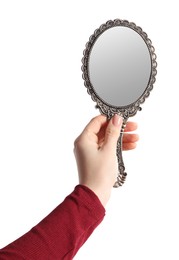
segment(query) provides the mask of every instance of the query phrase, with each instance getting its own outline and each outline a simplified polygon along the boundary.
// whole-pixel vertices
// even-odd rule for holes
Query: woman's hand
[[[119,137],[121,129],[122,123],[122,118],[116,114],[108,121],[105,115],[100,115],[92,119],[89,123],[85,128],[79,137],[75,140],[74,147],[74,151],[77,163],[80,184],[84,185],[88,187],[93,191],[94,191],[101,201],[104,207],[109,199],[112,188],[116,180],[118,169],[116,153],[116,149],[117,141]],[[130,150],[135,148],[138,140],[138,135],[126,133],[137,129],[137,124],[129,121],[126,125],[125,132],[123,136],[123,150]]]

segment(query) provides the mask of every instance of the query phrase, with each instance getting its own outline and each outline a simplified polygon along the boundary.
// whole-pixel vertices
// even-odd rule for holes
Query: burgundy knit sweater
[[[105,214],[105,210],[98,198],[90,189],[79,184],[70,195],[65,198],[65,200],[38,224],[27,233],[2,249],[0,249],[0,260],[59,260],[64,259],[68,260],[72,259],[80,248],[103,219]]]

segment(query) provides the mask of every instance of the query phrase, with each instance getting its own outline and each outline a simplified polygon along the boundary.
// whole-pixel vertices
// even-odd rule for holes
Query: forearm
[[[37,260],[46,259],[50,260],[63,259],[72,259],[79,249],[102,220],[104,218],[105,212],[104,208],[95,194],[85,186],[78,185],[72,193],[54,210],[36,226],[23,236],[7,246],[0,250],[0,259],[4,260],[7,259],[18,259],[16,260],[24,259]]]

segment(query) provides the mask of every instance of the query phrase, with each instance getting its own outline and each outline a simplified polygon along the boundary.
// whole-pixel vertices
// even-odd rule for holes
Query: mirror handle
[[[113,187],[116,188],[117,188],[123,185],[126,179],[127,173],[125,172],[125,168],[122,155],[122,143],[123,135],[126,124],[127,119],[125,119],[123,120],[123,124],[122,126],[120,135],[117,143],[117,147],[116,152],[118,163],[118,174],[117,179]]]

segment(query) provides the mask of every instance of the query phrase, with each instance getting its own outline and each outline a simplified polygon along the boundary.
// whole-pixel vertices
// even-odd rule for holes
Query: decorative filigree
[[[88,42],[86,43],[86,47],[83,53],[82,64],[82,72],[83,72],[82,76],[84,80],[84,84],[87,89],[87,93],[91,95],[92,100],[96,102],[96,108],[98,108],[102,114],[105,114],[109,119],[115,114],[117,113],[123,116],[125,123],[129,117],[134,116],[137,112],[141,110],[141,104],[143,104],[146,98],[149,97],[150,93],[153,88],[153,83],[154,85],[156,79],[157,69],[156,71],[157,66],[155,50],[150,39],[149,39],[147,34],[139,27],[135,23],[124,20],[116,19],[114,20],[110,20],[103,24],[97,29],[94,32],[90,37]],[[88,63],[91,50],[94,44],[97,39],[102,33],[108,29],[117,26],[123,26],[131,28],[135,31],[142,37],[146,44],[148,48],[150,54],[151,60],[151,73],[149,81],[147,86],[143,94],[136,101],[131,104],[127,106],[123,106],[119,107],[110,105],[101,99],[96,93],[90,81],[88,71]],[[127,174],[126,175],[124,164],[122,158],[122,133],[118,142],[117,148],[117,152],[118,162],[119,173],[117,181],[114,186],[115,187],[121,186],[124,182]]]

